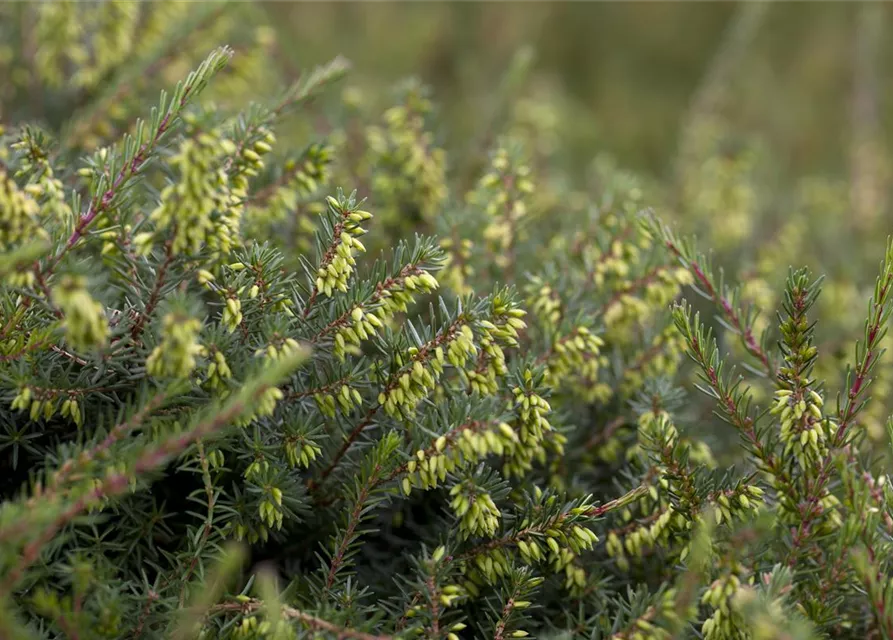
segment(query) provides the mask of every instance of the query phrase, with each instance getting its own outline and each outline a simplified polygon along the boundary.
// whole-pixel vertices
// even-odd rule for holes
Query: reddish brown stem
[[[47,265],[41,274],[43,278],[48,277],[69,250],[73,248],[83,236],[88,228],[99,215],[108,211],[119,190],[127,180],[139,171],[148,158],[149,150],[157,144],[160,139],[168,130],[173,123],[174,114],[184,108],[192,90],[193,86],[185,86],[179,101],[177,109],[169,108],[167,112],[159,124],[153,136],[142,144],[129,162],[120,169],[114,181],[103,194],[94,196],[87,210],[79,219],[74,230],[65,245]]]
[[[701,287],[714,304],[718,305],[729,323],[741,336],[747,351],[759,360],[764,370],[769,377],[775,379],[776,373],[770,362],[769,356],[759,344],[753,333],[753,327],[745,324],[728,299],[724,294],[716,290],[711,280],[696,262],[688,260],[677,246],[671,240],[666,240],[665,245],[674,255],[682,261],[687,269],[692,272]]]
[[[173,260],[172,243],[170,240],[165,244],[165,258],[158,270],[155,283],[151,292],[149,298],[143,311],[138,317],[131,330],[131,339],[136,341],[143,330],[148,319],[151,315],[159,301],[160,295],[165,282],[167,271]]]
[[[378,478],[382,468],[377,464],[372,473],[360,492],[349,517],[347,526],[334,554],[332,560],[326,580],[326,591],[330,590],[343,563],[344,555],[349,547],[365,506],[366,501],[373,488],[378,484]]]

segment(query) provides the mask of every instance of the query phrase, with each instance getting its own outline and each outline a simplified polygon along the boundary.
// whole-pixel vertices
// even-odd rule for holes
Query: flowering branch
[[[313,630],[328,632],[343,640],[393,640],[393,636],[385,635],[375,635],[340,626],[318,617],[283,604],[281,611],[284,617],[301,622]],[[250,613],[262,611],[267,607],[261,600],[250,599],[244,602],[225,603],[212,607],[210,613],[229,612]]]
[[[104,498],[119,495],[125,491],[134,477],[139,477],[158,469],[200,438],[209,436],[230,425],[247,411],[280,379],[291,371],[307,357],[305,352],[299,351],[294,355],[280,360],[256,379],[245,384],[240,393],[227,402],[222,408],[183,433],[170,436],[159,443],[142,451],[129,472],[116,472],[109,475],[94,488],[83,495],[60,512],[26,544],[18,561],[0,584],[0,597],[10,592],[26,570],[37,558],[41,550],[55,535],[62,528],[90,506]],[[6,537],[6,532],[0,529],[0,538]]]
[[[694,277],[697,284],[694,288],[700,294],[711,301],[720,308],[724,317],[723,326],[739,336],[745,349],[761,363],[763,374],[774,380],[776,375],[776,370],[767,352],[754,335],[754,328],[757,315],[756,310],[744,304],[740,296],[740,288],[730,289],[724,284],[721,270],[719,281],[714,275],[711,267],[703,255],[697,253],[693,243],[677,237],[669,227],[652,219],[652,226],[657,235],[662,238],[666,247]]]
[[[87,210],[80,216],[69,239],[42,270],[42,277],[47,277],[70,249],[76,245],[93,221],[100,215],[109,211],[117,198],[152,156],[156,147],[164,135],[177,121],[182,112],[193,98],[198,95],[212,77],[223,68],[232,56],[232,50],[225,47],[215,51],[175,89],[169,102],[166,94],[162,93],[159,105],[152,113],[149,132],[143,120],[137,123],[135,136],[124,138],[122,165],[113,181],[109,185],[105,177],[100,179]]]

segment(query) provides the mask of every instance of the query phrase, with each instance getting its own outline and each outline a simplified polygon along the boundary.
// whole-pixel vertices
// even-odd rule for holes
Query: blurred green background
[[[336,3],[269,3],[265,7],[290,56],[302,64],[321,62],[341,52],[357,67],[352,80],[370,85],[415,74],[432,86],[454,136],[465,136],[473,129],[477,102],[485,99],[521,45],[532,45],[536,52],[534,83],[562,92],[574,117],[563,119],[561,131],[563,145],[584,163],[598,150],[609,152],[624,166],[659,177],[669,172],[687,109],[732,36],[742,5],[730,2],[523,2],[455,3],[342,2]],[[861,2],[794,2],[772,4],[754,27],[744,50],[722,73],[735,90],[726,108],[740,130],[772,139],[775,156],[795,175],[846,170]],[[889,68],[878,68],[880,85],[888,96]],[[890,48],[884,44],[876,57],[887,59]],[[886,21],[889,12],[885,6],[880,12]]]

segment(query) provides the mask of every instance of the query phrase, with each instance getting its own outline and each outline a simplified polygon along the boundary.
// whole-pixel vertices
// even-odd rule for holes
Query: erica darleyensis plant
[[[451,259],[433,238],[398,241],[379,259],[366,259],[365,237],[376,217],[356,195],[322,193],[327,174],[317,143],[302,158],[271,166],[277,121],[344,72],[340,60],[306,75],[271,108],[256,106],[232,118],[202,109],[199,95],[232,55],[220,48],[192,73],[116,146],[101,148],[75,167],[53,165],[54,142],[36,126],[14,127],[4,133],[4,300],[3,344],[5,500],[2,515],[5,634],[265,635],[308,631],[355,635],[384,624],[389,635],[438,637],[467,632],[522,636],[531,598],[548,577],[557,593],[583,593],[590,578],[582,559],[597,543],[596,525],[643,490],[615,487],[599,501],[560,466],[576,414],[591,402],[629,396],[630,378],[601,379],[610,338],[599,337],[598,314],[620,306],[633,318],[675,296],[681,271],[664,265],[646,299],[647,269],[659,269],[644,228],[622,207],[610,216],[638,241],[614,246],[607,228],[599,247],[573,253],[594,296],[565,301],[551,275],[517,286],[511,273],[488,294],[441,286],[439,276]],[[502,149],[457,212],[487,227],[465,277],[494,276],[514,263],[494,259],[500,248],[530,240],[522,223],[533,185]],[[291,242],[278,215],[265,218],[264,202],[287,187],[317,202],[315,242],[304,254],[284,256],[276,245]],[[219,566],[249,571],[227,543],[249,544],[252,561],[272,561],[278,572],[212,577]],[[269,229],[271,242],[241,234],[247,220]],[[510,170],[522,177],[514,194],[504,191],[498,176]],[[615,349],[644,358],[633,340],[617,339]],[[566,409],[550,404],[565,380]],[[642,267],[619,268],[629,251]],[[527,305],[537,310],[535,328],[529,331]],[[281,594],[270,581],[293,584]],[[511,204],[506,226],[502,203]]]
[[[307,72],[271,103],[211,104],[213,89],[239,59],[220,47],[110,144],[17,121],[0,138],[0,466],[0,638],[613,638],[884,638],[893,633],[889,574],[890,485],[862,444],[862,417],[891,310],[893,249],[888,249],[853,366],[838,400],[815,374],[819,351],[815,316],[820,284],[805,271],[791,271],[775,325],[764,324],[700,253],[645,211],[646,196],[638,179],[599,160],[580,188],[554,159],[554,112],[515,94],[527,57],[519,56],[499,92],[500,108],[472,145],[473,160],[447,150],[428,89],[411,81],[379,102],[349,88],[334,102],[323,94],[348,71],[341,58]],[[702,437],[706,405],[686,389],[691,370],[716,411],[741,438],[733,466]],[[689,285],[715,306],[724,338],[739,336],[748,378],[733,373],[707,321],[679,297]],[[327,123],[313,134],[293,122],[305,119],[312,102]],[[117,61],[103,59],[96,73],[115,75]]]
[[[438,276],[448,257],[433,238],[395,242],[385,256],[366,260],[365,233],[374,229],[375,216],[356,195],[321,193],[326,161],[313,145],[304,158],[270,169],[275,124],[345,71],[341,60],[305,75],[271,108],[253,106],[233,118],[201,108],[200,93],[229,62],[231,50],[217,49],[116,146],[100,148],[73,167],[53,164],[55,144],[45,132],[30,125],[4,130],[3,183],[3,414],[4,500],[0,525],[5,635],[263,636],[304,632],[364,637],[364,630],[383,627],[390,635],[454,636],[468,626],[469,633],[526,634],[523,594],[534,594],[548,576],[560,591],[581,592],[588,581],[581,557],[599,541],[592,528],[631,497],[597,500],[582,490],[561,489],[560,472],[543,476],[544,466],[561,460],[570,424],[549,403],[553,382],[583,364],[577,384],[596,384],[605,342],[582,307],[566,321],[549,309],[541,333],[526,335],[525,295],[509,284],[486,293],[441,290]],[[271,230],[270,239],[290,241],[278,230],[289,221],[264,217],[263,198],[294,183],[301,197],[316,199],[315,242],[304,254],[285,257],[274,242],[242,236],[242,227],[250,219]],[[490,219],[502,195],[488,175],[468,206]],[[278,569],[252,576],[232,544],[248,544],[253,563],[265,559]],[[555,476],[553,488],[523,478]],[[543,299],[545,284],[530,289],[532,301]],[[504,153],[494,155],[494,169],[505,168]],[[611,396],[611,383],[602,383],[597,395]]]

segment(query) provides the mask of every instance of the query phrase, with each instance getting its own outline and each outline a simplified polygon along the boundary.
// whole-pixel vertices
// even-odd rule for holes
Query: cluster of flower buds
[[[208,365],[206,373],[206,383],[209,388],[220,394],[227,392],[229,388],[227,381],[232,379],[232,372],[222,351],[212,346],[209,350]]]
[[[229,189],[221,218],[222,225],[229,231],[228,242],[213,248],[225,256],[237,240],[249,192],[249,179],[258,175],[264,168],[263,156],[269,153],[276,140],[271,130],[263,124],[253,129],[250,139],[239,143],[235,151],[229,153],[224,165],[229,181]]]
[[[659,267],[649,276],[645,277],[651,280],[644,287],[644,299],[653,307],[659,309],[664,308],[678,296],[682,287],[692,284],[694,279],[690,271],[683,267]]]
[[[300,344],[294,339],[289,337],[285,337],[275,334],[266,346],[255,351],[255,356],[266,358],[271,362],[293,355],[300,350]]]
[[[682,621],[693,617],[696,613],[694,604],[680,610],[677,601],[677,589],[667,589],[660,594],[658,601],[648,608],[621,631],[611,636],[612,640],[669,640],[674,636],[659,624],[663,622],[679,627]]]
[[[306,150],[301,158],[287,160],[282,168],[283,176],[276,184],[266,201],[259,205],[249,207],[246,213],[246,222],[251,226],[276,224],[293,216],[301,201],[312,196],[329,182],[331,171],[330,166],[333,160],[333,147],[321,144],[313,144]],[[314,231],[315,226],[301,231]]]
[[[727,523],[731,524],[736,519],[743,520],[749,517],[749,512],[758,512],[762,505],[764,492],[760,487],[753,485],[741,485],[736,490],[720,491],[714,497],[715,519],[717,524]]]
[[[29,411],[29,416],[32,421],[42,418],[47,420],[55,414],[58,404],[59,391],[40,389],[24,385],[18,388],[17,394],[13,399],[10,406],[12,410]],[[78,403],[75,395],[67,394],[60,411],[63,417],[70,417],[79,427],[82,423],[81,408]]]
[[[459,521],[459,528],[462,535],[468,537],[477,535],[492,536],[498,527],[501,513],[488,493],[484,492],[471,481],[465,481],[456,484],[450,491],[451,501],[450,505]]]
[[[482,395],[495,394],[498,389],[498,382],[508,371],[503,346],[513,347],[518,345],[518,331],[524,329],[527,325],[522,319],[527,313],[523,310],[512,306],[498,296],[494,300],[491,310],[491,320],[481,320],[478,324],[480,335],[480,356],[475,368],[464,372],[471,391]]]
[[[481,367],[464,372],[468,382],[468,386],[471,392],[481,395],[492,395],[498,391],[498,378],[505,375],[507,371],[504,354],[500,346],[495,344],[486,344],[482,342],[481,347],[486,359]]]
[[[280,400],[285,397],[285,393],[279,388],[275,386],[269,386],[262,390],[260,394],[254,401],[252,407],[248,408],[233,423],[239,426],[245,427],[258,418],[272,416],[275,411]],[[296,340],[276,335],[267,347],[257,350],[254,355],[261,357],[266,367],[280,359],[294,354],[300,349],[300,345]]]
[[[647,317],[651,309],[647,302],[640,297],[631,293],[622,293],[612,300],[603,313],[603,319],[608,335],[613,342],[619,342],[628,341],[631,334],[629,328],[641,319]]]
[[[196,365],[196,357],[207,353],[205,349],[199,342],[198,338],[203,324],[199,319],[182,315],[178,313],[169,313],[164,317],[162,331],[162,342],[153,349],[146,362],[146,369],[149,376],[159,377],[188,378]]]
[[[298,637],[293,625],[286,619],[271,620],[260,619],[255,615],[243,616],[240,622],[232,627],[232,637],[241,640],[293,640]]]
[[[345,383],[332,388],[328,391],[315,393],[313,397],[321,413],[325,416],[331,418],[335,417],[338,406],[344,414],[348,414],[356,408],[362,406],[362,396],[358,390]]]
[[[551,327],[557,326],[562,316],[562,301],[557,292],[549,285],[545,283],[538,277],[533,277],[527,287],[527,306],[536,317],[541,324]]]
[[[264,525],[259,526],[243,521],[230,523],[230,527],[233,537],[238,541],[246,541],[251,544],[262,542],[266,542],[269,538],[269,529]]]
[[[221,322],[229,333],[234,332],[239,326],[243,319],[241,299],[236,294],[228,293],[224,293],[224,305]]]
[[[462,321],[453,325],[436,339],[421,350],[412,346],[407,352],[406,364],[401,364],[401,369],[389,379],[387,386],[378,396],[378,401],[390,417],[411,416],[419,402],[434,389],[447,363],[458,369],[462,369],[466,363],[477,351],[471,327]]]
[[[549,402],[534,391],[532,372],[528,369],[525,373],[525,381],[527,388],[517,386],[512,389],[517,415],[515,430],[519,440],[507,452],[504,468],[505,473],[510,476],[522,476],[532,467],[534,460],[544,460],[545,456],[544,444],[546,433],[552,431],[552,426],[547,417],[551,410]]]
[[[685,268],[676,268],[658,267],[649,274],[632,278],[624,278],[618,281],[614,296],[604,310],[603,319],[611,341],[623,344],[629,342],[634,333],[629,330],[631,326],[645,321],[664,310],[669,303],[679,295],[682,287],[692,283],[692,275]]]
[[[461,238],[445,237],[440,241],[440,245],[446,253],[446,257],[443,263],[440,277],[446,287],[453,291],[458,296],[465,296],[473,291],[467,281],[474,276],[475,271],[471,261],[474,244],[472,240],[467,238]]]
[[[526,328],[527,324],[523,319],[528,312],[511,303],[502,296],[496,296],[492,302],[491,313],[494,327],[486,327],[488,331],[486,335],[502,342],[509,346],[518,346],[518,332]]]
[[[333,161],[334,147],[317,143],[310,146],[305,153],[301,163],[286,163],[284,171],[293,175],[290,183],[303,194],[308,195],[316,192],[327,183],[331,172],[330,167]]]
[[[406,473],[401,482],[401,488],[406,495],[410,494],[413,488],[425,490],[436,487],[446,479],[447,475],[460,466],[472,463],[491,455],[502,456],[508,446],[513,446],[517,439],[515,432],[505,423],[501,422],[494,428],[489,428],[486,423],[472,422],[445,435],[439,436],[428,450],[418,450],[413,458],[406,463]]]
[[[92,299],[86,287],[86,281],[83,277],[67,275],[63,277],[58,285],[53,288],[52,293],[53,302],[58,306],[63,315],[67,341],[74,350],[88,350],[105,344],[109,331],[108,322],[101,304]]]
[[[560,384],[564,380],[572,377],[584,379],[588,384],[596,382],[599,374],[601,349],[605,343],[602,338],[594,334],[586,326],[579,326],[572,330],[568,335],[557,338],[553,344],[547,363],[548,378]]]
[[[83,418],[82,407],[79,405],[76,394],[70,393],[65,397],[60,408],[60,415],[64,418],[69,418],[79,427],[83,425]]]
[[[200,133],[183,141],[177,154],[170,161],[170,165],[179,169],[180,177],[178,181],[165,187],[161,194],[161,203],[150,216],[160,231],[173,227],[171,250],[174,255],[198,256],[202,251],[210,250],[214,259],[228,255],[237,242],[248,186],[248,177],[257,174],[262,166],[261,155],[270,152],[273,135],[262,131],[254,145],[239,146],[217,130]],[[152,246],[153,236],[152,232],[143,232],[134,237],[134,243],[141,253],[147,253]]]
[[[446,360],[454,367],[461,370],[465,365],[477,352],[474,333],[470,325],[464,323],[460,323],[455,331],[451,332],[451,338],[447,342]]]
[[[244,186],[247,187],[247,180],[244,178],[256,176],[265,167],[261,156],[270,152],[275,141],[274,135],[268,130],[264,130],[259,139],[251,146],[246,145],[242,148],[237,160],[234,162],[235,168],[233,172],[234,177],[238,177],[244,179]],[[238,183],[234,180],[234,186]]]
[[[432,591],[431,596],[439,606],[449,608],[458,606],[467,599],[468,593],[463,587],[457,584],[447,584],[442,586],[436,585]],[[427,562],[432,572],[436,566],[445,561],[450,563],[451,559],[446,556],[446,550],[445,546],[439,546],[433,552]],[[413,603],[405,612],[405,618],[411,619],[421,615],[430,607],[429,603],[423,602],[417,603],[414,598]],[[459,640],[456,633],[468,628],[464,623],[459,622],[450,625],[446,640]],[[412,630],[420,635],[425,634],[425,629],[417,628]]]
[[[598,542],[598,537],[588,528],[574,524],[565,527],[560,524],[552,528],[545,529],[540,536],[530,537],[526,543],[526,549],[522,549],[520,540],[518,546],[523,558],[529,562],[543,558],[543,546],[548,549],[547,556],[552,570],[557,573],[563,572],[565,576],[565,589],[578,589],[585,586],[585,570],[575,562],[580,554],[591,549],[594,544]]]
[[[242,504],[243,510],[238,511],[237,519],[232,524],[236,538],[240,539],[246,538],[250,541],[267,540],[270,532],[281,530],[285,521],[289,514],[284,503],[287,499],[283,487],[283,478],[261,451],[256,451],[255,456],[243,475],[249,486],[249,491],[257,497],[257,503]]]
[[[372,179],[373,189],[391,218],[387,222],[401,222],[396,219],[399,212],[409,210],[417,211],[422,220],[429,220],[439,209],[447,195],[446,174],[446,158],[444,150],[436,146],[432,133],[426,129],[425,119],[432,109],[432,105],[423,87],[416,84],[406,90],[402,102],[389,108],[384,114],[384,126],[373,126],[366,129],[366,140],[368,149],[367,164],[375,169]]]
[[[49,86],[58,87],[67,82],[79,90],[93,89],[131,54],[136,34],[135,28],[141,12],[130,3],[122,0],[113,0],[105,3],[74,8],[66,6],[41,7],[36,13],[36,28],[42,40],[46,40],[48,47],[41,46],[35,55],[38,76]]]
[[[289,466],[293,468],[308,468],[321,452],[321,447],[306,438],[300,437],[287,437],[283,439],[283,447]]]
[[[827,449],[826,440],[830,426],[822,414],[823,400],[821,395],[813,390],[797,392],[787,389],[781,389],[775,392],[776,401],[770,412],[778,416],[781,424],[780,433],[782,441],[785,445],[785,455],[793,452],[802,465],[820,459]]]
[[[102,242],[101,255],[105,257],[115,258],[121,255],[121,249],[122,243],[127,242],[132,232],[132,226],[128,224],[122,226],[117,229],[113,229],[99,233],[98,236]],[[96,226],[105,226],[101,224]]]
[[[335,198],[328,196],[327,201],[331,211],[339,217],[339,221],[335,226],[333,239],[317,270],[315,286],[317,292],[330,296],[336,291],[347,292],[347,282],[355,269],[354,251],[365,252],[365,247],[359,238],[367,232],[359,224],[373,217],[371,213],[355,208],[344,208]]]
[[[647,344],[642,347],[630,360],[632,365],[624,369],[623,376],[622,394],[628,396],[640,389],[646,380],[662,377],[672,377],[677,371],[686,347],[685,339],[671,323],[666,327]]]
[[[458,585],[450,585],[443,586],[438,602],[441,606],[450,607],[457,606],[466,596],[463,589]],[[447,640],[461,640],[456,632],[462,631],[467,628],[466,623],[458,622],[451,625],[446,636]],[[428,607],[428,603],[421,603],[411,606],[405,613],[406,618],[411,619],[417,616]],[[418,635],[422,637],[426,630],[424,627],[411,630]]]
[[[253,459],[250,462],[243,473],[243,477],[247,480],[255,482],[261,481],[262,476],[269,473],[271,468],[269,459],[260,452],[255,451]]]
[[[705,620],[700,628],[705,640],[744,640],[748,637],[745,631],[746,626],[740,615],[732,606],[732,602],[742,587],[740,578],[732,572],[714,581],[705,591],[700,602],[715,609],[713,615]]]
[[[333,353],[342,363],[348,353],[358,353],[362,341],[370,338],[376,334],[378,329],[383,327],[384,323],[380,317],[383,314],[379,311],[365,311],[362,306],[357,305],[349,313],[349,320],[345,317],[344,324],[335,331],[333,342]]]
[[[211,469],[219,470],[223,468],[225,463],[225,453],[220,449],[211,449],[207,451],[206,456],[208,462]]]
[[[503,548],[498,548],[488,549],[475,554],[470,560],[464,571],[464,576],[466,580],[463,585],[466,591],[475,597],[480,596],[480,586],[485,585],[494,585],[501,578],[511,573],[511,557]]]
[[[16,177],[28,176],[29,183],[24,187],[24,191],[38,202],[40,207],[40,217],[46,220],[64,221],[69,219],[72,213],[62,181],[57,178],[48,159],[48,154],[32,128],[26,126],[20,139],[11,145],[11,148],[21,151],[23,155],[20,167],[16,173]]]
[[[48,239],[48,234],[37,221],[40,208],[38,202],[31,197],[23,190],[19,189],[15,182],[8,176],[4,170],[0,168],[0,250],[8,250],[24,241],[42,237]]]
[[[623,279],[629,277],[631,265],[636,264],[640,249],[632,239],[627,239],[630,230],[619,231],[609,245],[603,249],[593,242],[587,245],[586,259],[591,263],[590,276],[597,289],[602,289],[608,281],[620,280],[619,284],[616,288],[623,288]]]
[[[243,427],[248,425],[256,419],[261,417],[270,416],[274,413],[279,401],[284,398],[284,394],[282,390],[277,387],[268,387],[263,390],[255,401],[252,409],[243,413],[239,418],[234,421],[235,424]]]
[[[253,269],[256,278],[253,284],[245,284],[235,289],[219,286],[213,273],[204,269],[197,270],[197,281],[208,290],[216,292],[223,299],[223,310],[221,318],[221,322],[228,332],[232,333],[241,325],[243,318],[243,298],[248,302],[260,298],[263,311],[267,313],[281,313],[289,317],[295,316],[292,310],[294,303],[287,295],[281,292],[273,292],[268,283],[260,276],[264,265],[255,265],[249,266],[242,262],[234,262],[225,266],[232,272],[238,272],[248,269]]]
[[[283,495],[281,489],[274,487],[270,487],[267,493],[268,497],[265,497],[260,503],[258,509],[259,516],[264,524],[271,529],[281,529],[283,521],[282,502]]]
[[[584,568],[574,561],[577,555],[567,552],[565,556],[561,558],[561,562],[565,576],[564,587],[568,590],[575,594],[580,594],[586,585],[586,572]]]
[[[225,168],[226,159],[239,151],[234,143],[215,132],[203,132],[192,138],[187,138],[183,141],[177,154],[171,158],[170,165],[179,169],[180,179],[164,188],[159,206],[150,214],[159,231],[174,228],[171,237],[171,251],[175,255],[197,256],[207,248],[227,254],[234,243],[231,226],[227,224],[222,213],[227,210],[231,198],[229,178]],[[140,252],[146,253],[150,249],[153,237],[151,232],[143,232],[133,239]]]
[[[468,199],[471,204],[484,208],[489,221],[483,233],[483,237],[491,246],[494,251],[494,261],[497,266],[504,267],[508,261],[507,251],[516,241],[518,221],[527,213],[526,199],[535,189],[530,177],[530,168],[506,148],[500,147],[495,150],[492,156],[489,170],[480,178],[477,189],[468,195]]]
[[[517,524],[515,532],[499,539],[500,544],[486,548],[472,556],[465,570],[467,580],[466,587],[470,593],[477,596],[479,586],[486,584],[493,585],[502,577],[509,575],[515,562],[510,551],[515,546],[523,563],[530,566],[547,565],[556,574],[565,573],[565,587],[572,591],[585,585],[585,572],[578,564],[579,555],[591,549],[599,538],[586,527],[587,512],[591,505],[584,504],[567,512],[541,520],[526,518]],[[537,489],[536,494],[540,499],[543,493]],[[554,501],[554,495],[547,500]]]
[[[629,557],[640,558],[648,551],[656,546],[667,546],[675,519],[681,519],[680,515],[676,513],[668,506],[657,511],[651,519],[637,526],[620,530],[611,531],[606,538],[606,551],[621,569],[628,570],[630,565]]]
[[[412,303],[416,294],[428,293],[437,289],[439,285],[437,279],[429,272],[415,267],[412,273],[407,273],[397,278],[390,286],[382,288],[377,298],[378,312],[387,318],[399,312],[404,313],[408,312],[408,305]]]

